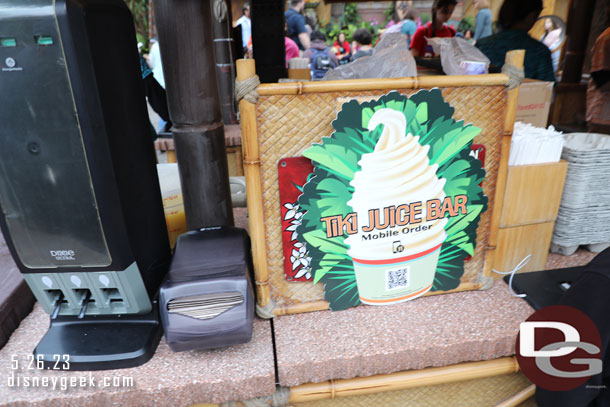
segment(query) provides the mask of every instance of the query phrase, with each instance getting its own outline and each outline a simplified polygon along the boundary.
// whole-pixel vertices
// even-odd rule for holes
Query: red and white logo
[[[516,355],[522,371],[533,383],[547,390],[554,391],[564,391],[573,389],[583,384],[592,376],[602,372],[601,349],[601,340],[599,332],[592,320],[584,313],[575,308],[567,306],[550,306],[537,311],[521,324],[516,344]]]

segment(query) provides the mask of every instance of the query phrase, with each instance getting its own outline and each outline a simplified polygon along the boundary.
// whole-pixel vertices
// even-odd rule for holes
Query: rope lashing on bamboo
[[[487,290],[491,289],[494,284],[495,280],[492,276],[479,275],[478,280],[478,281],[480,285],[479,290]]]
[[[284,407],[288,405],[290,401],[290,389],[285,387],[278,387],[275,393],[271,396],[263,397],[242,401],[242,404],[246,407]]]
[[[243,99],[253,104],[257,103],[259,95],[257,89],[260,84],[259,76],[255,75],[242,81],[236,80],[235,83],[235,96],[238,103]]]
[[[510,78],[506,85],[509,91],[510,90],[514,89],[520,86],[524,79],[524,70],[513,65],[507,63],[502,66],[502,73],[506,74]]]
[[[275,315],[273,311],[276,307],[276,305],[273,300],[269,299],[268,304],[263,307],[257,304],[256,307],[256,313],[260,318],[265,319],[271,319],[275,317]]]
[[[290,400],[290,389],[286,387],[278,387],[276,391],[271,398],[272,407],[283,407],[289,404]]]
[[[224,21],[227,15],[227,8],[226,3],[222,0],[215,0],[213,6],[213,11],[214,15],[218,22],[220,22]]]

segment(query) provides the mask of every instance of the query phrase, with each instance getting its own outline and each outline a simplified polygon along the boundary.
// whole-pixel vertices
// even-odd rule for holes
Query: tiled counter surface
[[[254,325],[254,337],[250,343],[222,349],[202,351],[172,352],[162,338],[153,359],[136,368],[90,372],[86,371],[56,371],[27,369],[28,357],[47,329],[50,317],[36,304],[33,311],[22,323],[18,330],[14,332],[8,343],[0,351],[0,406],[35,406],[46,407],[63,406],[187,406],[199,403],[217,403],[234,400],[241,400],[273,394],[275,390],[275,374],[270,322],[256,319]],[[45,377],[58,379],[57,388],[45,387],[26,387],[23,382],[24,377],[41,379]],[[61,380],[69,381],[71,377],[85,377],[86,385],[61,389]],[[106,376],[112,385],[114,380],[121,381],[125,378],[133,378],[133,386],[102,387]],[[13,374],[22,381],[9,387],[9,378]],[[17,370],[13,370],[12,358],[17,358],[19,365]],[[91,386],[89,380],[90,374],[94,379],[95,387]]]

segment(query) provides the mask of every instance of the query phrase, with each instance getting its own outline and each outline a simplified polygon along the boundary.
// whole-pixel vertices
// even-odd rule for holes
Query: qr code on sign
[[[400,268],[402,269],[386,270],[386,290],[390,290],[408,287],[409,285],[409,268]]]

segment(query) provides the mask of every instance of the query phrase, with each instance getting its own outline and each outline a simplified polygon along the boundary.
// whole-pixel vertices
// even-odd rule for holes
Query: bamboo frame
[[[266,255],[265,230],[261,182],[259,147],[258,143],[256,109],[255,104],[242,100],[239,104],[241,115],[241,125],[243,141],[244,167],[247,185],[247,201],[249,212],[249,225],[252,238],[252,248],[259,306],[264,307],[268,305],[271,299]],[[400,89],[413,89],[439,87],[493,86],[506,85],[510,78],[505,74],[489,74],[485,75],[455,76],[434,76],[403,78],[345,80],[337,81],[296,82],[258,85],[257,92],[262,96],[295,95],[348,91],[372,91]],[[495,193],[495,204],[490,223],[490,231],[484,259],[483,273],[484,277],[490,277],[493,263],[505,187],[511,136],[515,118],[518,93],[518,88],[508,91],[504,129],[501,145],[501,153]],[[330,309],[328,302],[322,300],[297,304],[277,305],[273,310],[275,316]],[[255,65],[253,60],[238,60],[237,65],[237,80],[242,81],[255,75]],[[510,51],[506,57],[506,62],[521,68],[523,67],[524,51]],[[451,292],[478,289],[483,285],[479,283],[466,283]]]
[[[281,316],[309,312],[322,311],[330,309],[328,301],[320,300],[322,301],[313,301],[304,303],[285,305],[280,305],[273,309],[274,316]],[[480,288],[480,284],[469,283],[465,282],[450,292],[455,292],[472,291]],[[422,297],[441,295],[447,293],[442,291],[434,291],[436,292],[429,291]]]
[[[360,377],[349,379],[333,380],[320,383],[309,383],[289,388],[289,405],[293,404],[344,397],[355,396],[402,390],[413,388],[460,382],[516,373],[520,371],[516,356],[510,356],[487,361],[473,362],[466,362],[444,367],[436,367],[398,372],[391,374],[378,375],[367,377]],[[495,407],[513,407],[526,400],[534,394],[535,386],[532,385]],[[203,403],[189,406],[193,407],[210,407],[221,406],[221,404],[211,404]],[[244,402],[237,402],[236,406],[245,406]]]
[[[260,161],[257,132],[255,105],[242,99],[239,103],[241,115],[242,146],[244,169],[247,187],[246,193],[247,205],[249,212],[249,226],[252,245],[253,263],[256,277],[257,301],[261,307],[265,307],[269,302],[270,298],[265,243],[265,232],[263,211],[262,192],[260,174]],[[242,81],[255,75],[255,61],[251,59],[237,60],[237,80]]]
[[[363,91],[405,89],[413,89],[439,87],[491,86],[504,85],[508,82],[509,78],[506,74],[487,74],[485,75],[445,76],[433,76],[379,79],[362,79],[327,81],[316,81],[261,84],[258,88],[259,95],[263,96],[286,95],[298,95],[312,93],[320,93],[348,91]]]
[[[516,358],[512,356],[488,361],[476,362],[469,362],[448,366],[406,371],[390,374],[322,382],[323,383],[310,383],[290,388],[290,403],[297,403],[351,396],[357,396],[382,392],[394,391],[417,387],[450,383],[483,378],[500,375],[515,373],[519,371],[519,367]]]

